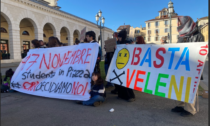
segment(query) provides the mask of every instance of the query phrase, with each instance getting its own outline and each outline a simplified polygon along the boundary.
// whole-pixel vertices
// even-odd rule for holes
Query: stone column
[[[60,32],[56,32],[55,34],[54,32],[54,36],[58,38],[60,41],[60,35],[61,37]]]
[[[44,42],[43,37],[44,32],[43,34],[43,29],[39,29],[35,30],[35,39],[42,40],[43,40]]]
[[[21,52],[20,37],[20,28],[16,27],[16,28],[9,27],[9,48],[10,46],[9,50],[10,54],[10,59],[17,59],[15,60],[19,59],[18,60],[22,59],[21,56]]]
[[[73,45],[74,43],[73,39],[73,35],[70,35],[70,37],[68,41],[69,46],[70,45]]]

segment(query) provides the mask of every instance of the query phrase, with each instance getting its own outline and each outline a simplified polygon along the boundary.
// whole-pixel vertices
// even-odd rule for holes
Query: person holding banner
[[[31,41],[33,49],[34,48],[40,48],[40,44],[38,40],[36,39],[35,39]]]
[[[136,37],[137,41],[136,39],[136,44],[146,44],[143,37],[142,36],[138,36]]]
[[[96,36],[94,31],[90,31],[86,32],[86,38],[88,43],[98,43],[95,39],[96,37],[94,36]],[[99,72],[100,71],[99,64],[101,60],[102,54],[102,50],[100,46],[99,47],[99,51],[97,59],[96,66],[94,70],[95,72]]]
[[[103,78],[102,80],[100,73],[97,72],[96,74],[95,71],[92,75],[91,86],[91,90],[89,92],[91,96],[91,98],[87,101],[85,101],[81,102],[83,101],[76,102],[79,104],[88,105],[88,106],[92,106],[92,105],[96,107],[100,105],[104,102],[106,96],[105,89],[103,82]]]
[[[202,34],[199,32],[199,28],[198,27],[191,17],[187,16],[179,16],[178,19],[178,25],[177,29],[179,33],[178,43],[196,42],[204,42],[204,38]],[[182,102],[178,102],[178,105],[170,111],[175,112],[181,112],[181,116],[186,117],[195,115],[198,111],[198,108],[197,108],[197,111],[196,112],[195,106],[196,98],[197,97],[197,101],[198,102],[198,98],[198,95],[195,97],[193,104]],[[202,79],[202,74],[201,76],[201,81]],[[197,103],[197,106],[198,107],[198,105],[199,104]]]
[[[53,36],[52,36],[50,37],[49,38],[48,47],[60,47],[60,41],[58,40],[59,39]]]
[[[132,89],[128,88],[115,84],[115,90],[111,91],[111,93],[119,92],[118,93],[118,98],[121,98],[128,101],[128,102],[132,102],[135,101],[135,95]],[[126,40],[127,33],[125,29],[121,30],[118,34],[118,39],[117,44],[125,44],[127,45],[131,42],[127,41]]]

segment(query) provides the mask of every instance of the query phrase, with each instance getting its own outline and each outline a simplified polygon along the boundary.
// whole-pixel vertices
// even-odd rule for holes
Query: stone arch
[[[58,36],[56,35],[57,33],[57,29],[56,31],[57,27],[52,17],[48,16],[46,16],[43,21],[41,25],[41,29],[42,27],[43,29],[46,24],[51,24],[51,26],[53,30],[54,36]]]
[[[7,7],[4,6],[4,3],[1,3],[1,15],[7,20],[9,27],[9,29],[12,29],[12,25],[14,21],[13,17],[7,8]]]
[[[68,40],[68,45],[71,45],[70,41],[71,39],[70,32],[68,28],[64,26],[60,28],[60,33],[62,29],[66,29],[64,30],[67,32],[67,36],[66,37],[68,38],[67,42]],[[62,39],[62,35],[60,35],[60,39],[63,43]]]
[[[38,33],[38,26],[40,26],[38,23],[38,22],[35,16],[31,11],[27,10],[26,10],[22,12],[17,20],[18,24],[20,24],[23,19],[28,19],[33,25],[35,32],[35,34]]]
[[[79,30],[75,29],[73,33],[73,42],[74,44],[77,37],[79,40],[80,34]]]
[[[43,39],[45,43],[46,42],[47,42],[49,37],[52,36],[53,36],[58,37],[56,36],[58,33],[57,34],[55,28],[53,24],[47,22],[42,28],[43,28],[43,34],[47,35],[45,36],[47,37]],[[47,26],[48,29],[49,27],[51,31],[52,28],[52,32],[53,32],[51,36],[51,32],[50,34],[48,30],[48,32],[44,33],[46,32],[44,31]],[[45,33],[49,33],[47,34]],[[45,26],[46,26],[46,27],[45,28]],[[60,35],[60,34],[59,33],[59,35]],[[59,37],[58,38],[59,40]]]

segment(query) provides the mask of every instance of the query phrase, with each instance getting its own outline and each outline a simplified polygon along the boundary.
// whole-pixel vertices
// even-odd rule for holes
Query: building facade
[[[201,30],[201,32],[204,37],[204,41],[207,42],[208,42],[209,33],[208,35],[209,26],[207,22],[206,24],[202,26],[200,30]]]
[[[203,17],[199,19],[197,19],[197,23],[199,27],[200,26],[207,24],[205,23],[208,23],[208,15],[207,17]]]
[[[147,43],[160,43],[160,39],[163,37],[165,37],[168,43],[170,41],[168,40],[169,34],[169,28],[170,24],[169,23],[168,10],[169,9],[165,8],[160,11],[159,12],[159,16],[158,16],[153,19],[149,20],[145,22],[146,24],[146,39]],[[172,31],[171,29],[172,35],[172,43],[176,43],[178,39],[178,36],[179,34],[177,30],[178,24],[178,15],[173,9],[173,12],[171,20],[171,25]]]
[[[207,42],[208,42],[208,31],[209,27],[208,22],[208,15],[207,17],[203,17],[199,19],[197,19],[197,22],[196,22],[199,27],[201,32],[204,37],[204,41]]]
[[[119,26],[119,28],[117,30],[118,34],[122,29],[125,29],[127,32],[127,37],[129,37],[130,31],[130,27],[132,26],[128,25],[124,25],[126,24]]]
[[[135,27],[137,28],[131,27],[130,28],[129,37],[133,39],[133,40],[137,40],[136,39],[137,36],[141,36],[145,39],[143,40],[146,40],[146,27],[139,26],[141,27]]]
[[[57,4],[57,0],[1,0],[1,44],[1,51],[9,54],[9,60],[1,60],[1,63],[6,62],[21,61],[22,58],[21,55],[25,50],[32,48],[31,41],[32,39],[44,40],[44,42],[48,42],[48,38],[51,36],[54,36],[60,39],[60,41],[69,45],[73,45],[76,38],[79,38],[81,30],[86,26],[86,31],[93,30],[96,34],[97,39],[100,34],[100,30],[96,24],[81,18],[65,12],[60,10],[60,8]],[[113,32],[110,28],[104,28],[102,31],[102,40],[103,42],[112,36]],[[102,49],[103,49],[104,43],[102,43]],[[103,55],[106,51],[103,50]]]

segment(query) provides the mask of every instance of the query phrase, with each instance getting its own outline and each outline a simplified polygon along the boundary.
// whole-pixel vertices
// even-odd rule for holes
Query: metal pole
[[[101,45],[101,49],[102,47],[102,39],[101,26],[101,21],[100,23],[100,35]]]
[[[171,38],[172,38],[171,27],[171,14],[169,14],[170,16],[170,40],[169,38],[170,42],[171,43],[172,43]]]

